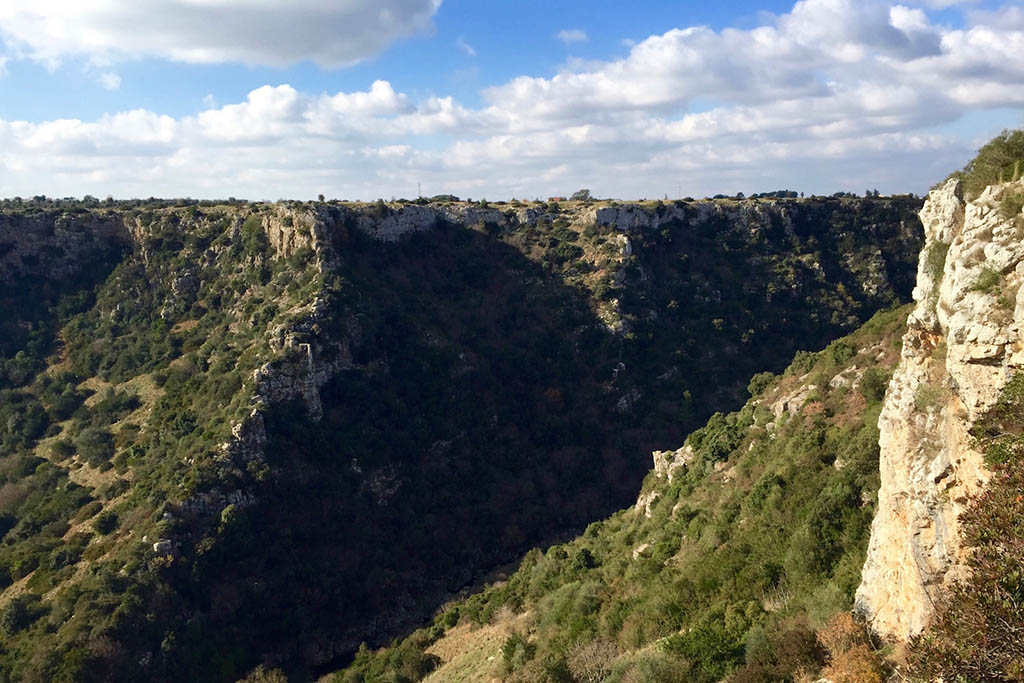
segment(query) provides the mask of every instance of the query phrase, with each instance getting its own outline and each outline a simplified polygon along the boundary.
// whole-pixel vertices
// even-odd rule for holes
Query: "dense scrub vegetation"
[[[974,158],[960,171],[951,175],[962,179],[966,196],[970,199],[977,197],[989,185],[1018,180],[1024,172],[1024,130],[1006,130],[982,147]]]
[[[883,668],[863,628],[852,622],[848,613],[863,563],[879,480],[877,419],[888,378],[896,363],[907,308],[880,313],[855,334],[835,342],[818,354],[800,353],[782,376],[760,375],[749,385],[754,397],[738,413],[717,414],[686,440],[693,459],[670,480],[649,474],[637,506],[590,525],[584,534],[569,543],[529,552],[509,578],[438,613],[433,625],[384,651],[361,650],[352,666],[335,677],[342,682],[421,680],[441,663],[429,647],[458,624],[475,628],[525,615],[527,626],[507,637],[496,673],[508,681],[722,681],[788,681],[828,668],[833,680],[882,681]]]
[[[164,652],[173,652],[177,620],[189,617],[182,591],[189,583],[173,580],[174,555],[153,554],[152,543],[167,534],[173,505],[224,482],[224,473],[210,467],[233,417],[246,405],[242,383],[266,351],[263,326],[277,318],[278,307],[303,300],[311,293],[293,284],[297,279],[308,285],[312,277],[301,260],[269,259],[270,253],[250,251],[232,236],[234,222],[222,211],[209,214],[163,212],[134,215],[141,236],[132,255],[123,258],[120,242],[88,252],[95,260],[77,264],[66,280],[23,277],[3,289],[4,300],[29,336],[5,340],[6,384],[2,403],[0,520],[5,533],[0,550],[0,583],[13,585],[0,600],[4,634],[0,671],[5,680],[92,680],[137,678],[164,642]],[[43,213],[29,218],[63,222],[65,215]],[[173,667],[155,676],[175,678]]]
[[[40,285],[57,289],[30,297],[7,284],[2,291],[29,334],[2,349],[6,381],[0,417],[0,578],[7,588],[0,597],[0,675],[13,680],[232,680],[264,656],[300,676],[370,637],[391,634],[429,612],[448,593],[554,534],[578,528],[622,505],[636,493],[652,447],[678,442],[715,409],[730,407],[754,371],[780,368],[780,354],[817,347],[882,306],[907,297],[920,238],[911,201],[790,202],[783,212],[721,214],[703,221],[700,207],[686,205],[694,220],[630,234],[631,254],[614,228],[581,223],[553,205],[537,220],[506,229],[445,224],[393,246],[375,242],[353,227],[353,210],[337,206],[317,208],[332,238],[328,254],[303,246],[276,254],[265,231],[269,220],[297,230],[311,214],[303,207],[241,206],[134,207],[124,215],[136,236],[131,254],[97,252],[96,268]],[[324,419],[312,420],[303,402],[263,405],[269,443],[259,458],[224,450],[234,425],[253,410],[253,370],[306,344],[347,361],[322,391]],[[723,435],[746,429],[745,418],[718,418]],[[80,215],[46,210],[32,220]]]

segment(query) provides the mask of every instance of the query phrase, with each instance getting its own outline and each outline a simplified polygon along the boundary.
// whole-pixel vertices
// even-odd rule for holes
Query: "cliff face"
[[[98,258],[106,257],[109,253],[125,247],[132,240],[121,217],[110,213],[89,213],[84,215],[51,212],[27,217],[16,217],[0,213],[0,285],[13,284],[17,278],[42,277],[49,280],[61,280],[75,275]]]
[[[903,343],[901,362],[889,386],[879,423],[881,484],[878,508],[855,605],[879,634],[904,640],[923,631],[945,587],[961,573],[966,551],[961,542],[958,518],[971,494],[984,485],[988,476],[980,453],[972,446],[971,427],[994,402],[1013,373],[1024,365],[1024,341],[1020,338],[1024,315],[1024,245],[1021,241],[1021,216],[1007,216],[999,205],[1004,193],[1019,191],[1021,183],[991,186],[974,201],[964,202],[959,180],[953,179],[931,193],[920,214],[926,240],[919,266],[914,308]]]

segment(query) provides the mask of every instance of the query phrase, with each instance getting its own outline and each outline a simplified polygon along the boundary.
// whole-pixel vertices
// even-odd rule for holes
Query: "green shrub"
[[[598,566],[597,560],[589,549],[585,548],[579,548],[573,557],[572,568],[577,571],[592,569]]]
[[[753,376],[748,384],[748,392],[752,398],[759,395],[777,379],[773,373],[765,371],[757,374]]]
[[[944,397],[945,393],[944,389],[939,385],[924,382],[920,384],[915,392],[914,399],[914,404],[916,409],[921,412],[925,412],[933,409],[939,406]]]
[[[9,638],[28,627],[38,619],[44,613],[39,596],[32,594],[23,594],[12,599],[0,614],[0,633]]]
[[[976,156],[957,175],[962,179],[967,198],[975,198],[990,185],[1015,179],[1020,174],[1021,162],[1024,158],[1024,130],[1005,130],[981,148]]]
[[[798,621],[792,625],[769,634],[762,633],[748,648],[745,665],[733,672],[727,679],[728,683],[762,683],[766,681],[795,681],[799,673],[805,676],[817,672],[826,660],[826,652],[813,633],[804,622]]]
[[[114,531],[119,526],[119,519],[117,514],[111,510],[100,513],[94,520],[92,526],[95,531],[102,535],[106,535]]]
[[[1009,220],[1019,216],[1024,208],[1024,192],[1018,191],[1005,191],[1000,201],[1000,213],[1002,217]]]
[[[826,348],[826,352],[833,362],[837,365],[841,365],[845,363],[856,355],[856,349],[851,343],[846,340],[839,340],[832,343]]]
[[[114,441],[110,431],[103,429],[90,427],[82,431],[75,440],[75,445],[81,457],[89,464],[94,467],[98,467],[103,463],[108,462],[114,453]]]
[[[934,284],[934,293],[937,293],[939,285],[942,279],[949,248],[950,244],[936,240],[929,247],[926,253],[925,258],[926,271],[933,280]]]
[[[742,659],[743,651],[741,642],[719,625],[708,625],[694,628],[684,633],[675,635],[665,639],[661,644],[662,651],[684,658],[692,665],[693,681],[719,681],[733,666]]]
[[[990,267],[984,267],[979,274],[973,285],[970,287],[971,291],[978,291],[986,294],[990,294],[998,288],[1002,280],[1002,275],[996,270]]]
[[[863,372],[858,386],[858,390],[868,403],[873,403],[881,401],[884,397],[887,389],[890,378],[890,373],[882,368],[876,367],[869,367]]]
[[[252,255],[265,254],[270,244],[263,226],[263,220],[259,214],[253,213],[247,217],[242,226],[240,231],[241,245],[245,253]]]
[[[60,462],[66,460],[75,454],[76,450],[74,445],[69,441],[65,439],[61,439],[51,443],[50,450],[51,455],[55,461]]]
[[[530,642],[527,637],[518,631],[513,631],[504,641],[501,648],[503,669],[507,673],[511,673],[521,668],[535,656],[537,650],[536,645]]]

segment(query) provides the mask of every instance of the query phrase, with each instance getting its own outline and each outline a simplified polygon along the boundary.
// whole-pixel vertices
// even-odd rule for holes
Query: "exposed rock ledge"
[[[1006,220],[997,209],[1002,192],[1020,188],[1020,183],[989,187],[976,201],[964,203],[960,182],[954,179],[931,193],[920,214],[927,239],[920,261],[914,299],[918,303],[909,318],[900,363],[890,384],[879,421],[881,486],[867,557],[855,605],[880,635],[904,640],[924,630],[946,586],[962,573],[966,550],[962,545],[958,519],[970,495],[976,493],[989,478],[981,454],[971,447],[970,428],[993,403],[1008,380],[1024,363],[1021,328],[1024,318],[1024,243],[1017,228],[1021,217]]]

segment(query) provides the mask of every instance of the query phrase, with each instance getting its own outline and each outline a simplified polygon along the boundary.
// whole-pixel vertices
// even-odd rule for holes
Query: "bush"
[[[819,670],[825,660],[825,651],[813,632],[803,622],[798,622],[773,634],[749,643],[746,664],[731,675],[728,679],[729,683],[761,683],[765,681],[791,681],[797,678]]]
[[[29,626],[41,616],[43,611],[40,602],[40,598],[33,594],[25,594],[14,598],[0,614],[0,633],[7,637],[11,637]]]
[[[511,673],[521,668],[536,655],[536,645],[532,643],[521,633],[517,631],[513,631],[506,639],[501,647],[503,668],[506,673]]]
[[[863,396],[868,403],[875,403],[880,401],[884,398],[890,378],[890,373],[882,368],[874,367],[870,367],[862,374],[858,389],[859,393]]]
[[[94,467],[98,467],[103,463],[108,461],[114,455],[114,441],[110,432],[106,429],[88,428],[81,432],[75,440],[75,444],[80,455],[88,464]]]
[[[885,679],[886,674],[881,657],[866,644],[859,644],[833,657],[831,664],[822,671],[822,676],[833,683],[882,683]]]
[[[833,616],[827,625],[817,633],[817,639],[828,652],[830,656],[834,658],[844,653],[858,645],[869,645],[868,633],[864,625],[857,621],[850,612],[840,612]]]
[[[598,564],[595,558],[590,550],[586,548],[581,548],[574,555],[572,563],[572,568],[577,571],[580,571],[595,568]]]
[[[691,665],[685,660],[666,653],[648,650],[619,660],[614,667],[608,679],[609,683],[689,683],[693,680],[691,676]]]
[[[733,664],[741,660],[743,653],[741,643],[718,624],[693,628],[685,633],[674,635],[662,641],[662,648],[664,652],[682,657],[692,664],[696,681],[718,681],[731,669]]]
[[[937,385],[927,383],[923,383],[918,386],[914,396],[914,404],[917,411],[925,412],[937,407],[944,397],[944,392],[942,387]]]
[[[1000,201],[1000,213],[1002,217],[1008,220],[1020,215],[1024,207],[1024,192],[1018,191],[1005,191]]]
[[[241,246],[246,253],[251,255],[264,254],[268,248],[269,244],[266,233],[263,227],[263,223],[262,219],[259,215],[254,213],[247,217],[243,224],[240,232],[241,240]]]
[[[238,683],[288,683],[288,677],[279,669],[267,669],[265,666],[261,665],[249,673],[245,678],[240,680]]]
[[[610,673],[617,654],[617,648],[614,642],[607,640],[600,639],[575,647],[566,660],[567,667],[576,683],[601,683]]]
[[[1024,130],[1005,130],[981,148],[976,156],[957,175],[962,179],[965,192],[969,198],[977,197],[989,185],[1011,180],[1021,172],[1021,163],[1024,158]]]
[[[117,514],[112,511],[105,511],[98,515],[93,522],[92,526],[96,532],[102,535],[108,534],[115,530],[119,524],[119,520]]]
[[[75,447],[70,441],[62,439],[54,442],[50,447],[51,456],[55,461],[60,462],[66,460],[75,454]]]
[[[925,255],[925,259],[926,271],[935,283],[935,290],[937,291],[938,285],[942,278],[950,244],[939,241],[934,241],[928,249]]]
[[[974,284],[970,287],[971,291],[978,291],[987,294],[991,294],[999,285],[1002,279],[1001,273],[990,267],[985,267],[979,274]]]
[[[748,384],[748,391],[751,397],[755,397],[759,395],[775,381],[776,377],[773,373],[765,371],[754,375]]]

